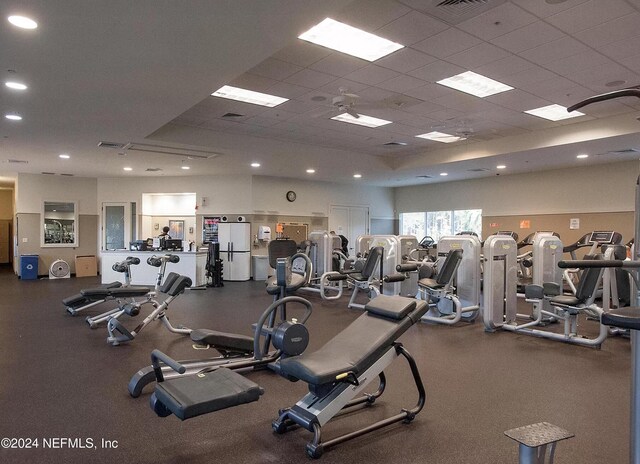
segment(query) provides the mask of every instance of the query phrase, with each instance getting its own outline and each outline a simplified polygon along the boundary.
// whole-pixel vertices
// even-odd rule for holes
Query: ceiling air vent
[[[427,175],[419,175],[415,177],[423,179],[428,179],[433,178],[433,176]]]
[[[405,142],[401,142],[391,141],[393,142],[388,142],[383,144],[383,146],[391,147],[398,146],[405,146],[408,144]]]
[[[628,149],[616,150],[608,152],[607,154],[632,154],[640,152],[640,150],[632,148]]]
[[[147,167],[146,172],[158,172],[163,170],[160,168],[148,168]]]
[[[55,175],[55,173],[51,172],[41,172],[41,174],[46,175]]]
[[[246,116],[241,114],[229,112],[223,115],[222,114],[222,118],[236,118],[242,117]]]
[[[122,147],[128,152],[132,152],[136,151],[141,152],[158,154],[179,156],[183,158],[192,159],[209,159],[216,158],[222,154],[207,150],[175,147],[163,145],[158,145],[146,143],[141,143],[131,142]]]
[[[410,7],[430,16],[438,19],[450,25],[455,25],[484,13],[506,2],[506,0],[400,0],[400,2]]]
[[[98,144],[99,147],[115,149],[119,149],[123,148],[125,144],[121,143],[102,141],[101,140]]]
[[[7,159],[8,163],[17,164],[28,164],[28,161],[24,160],[12,159]]]
[[[66,173],[62,173],[59,175],[64,176],[72,177],[75,175],[73,174]]]
[[[485,172],[489,171],[489,169],[483,168],[472,168],[474,169],[469,169],[466,171],[471,172]]]

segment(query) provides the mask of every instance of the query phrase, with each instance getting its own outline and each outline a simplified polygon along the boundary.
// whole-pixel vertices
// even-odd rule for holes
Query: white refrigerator
[[[230,281],[249,281],[251,274],[250,264],[251,262],[250,256],[251,242],[250,223],[218,223],[218,241],[220,245],[220,257],[223,263],[223,280]]]

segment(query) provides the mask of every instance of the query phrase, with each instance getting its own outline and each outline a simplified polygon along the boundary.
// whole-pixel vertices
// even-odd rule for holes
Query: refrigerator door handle
[[[234,254],[233,247],[233,242],[231,242],[231,261],[233,261],[233,252]]]

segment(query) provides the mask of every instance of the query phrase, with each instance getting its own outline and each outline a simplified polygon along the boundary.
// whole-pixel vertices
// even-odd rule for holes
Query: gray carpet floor
[[[301,428],[279,436],[270,428],[279,408],[292,405],[307,392],[303,382],[292,383],[268,371],[253,371],[246,375],[266,390],[260,401],[181,422],[177,417],[158,418],[148,406],[150,390],[135,400],[128,395],[127,382],[138,369],[148,364],[151,351],[157,347],[179,360],[213,356],[214,352],[193,351],[189,338],[169,333],[158,322],[147,327],[131,344],[114,347],[106,344],[106,327],[90,330],[82,316],[72,317],[65,312],[60,300],[98,282],[98,278],[21,281],[5,268],[0,273],[0,438],[39,439],[38,449],[0,449],[1,463],[240,463],[297,463],[309,461],[303,448],[312,435]],[[452,327],[423,324],[414,325],[400,340],[416,359],[427,391],[427,404],[413,423],[395,425],[328,450],[319,463],[517,463],[517,444],[502,434],[508,429],[545,420],[574,432],[576,437],[558,444],[556,463],[628,463],[630,351],[628,338],[609,338],[600,351],[511,333],[485,333],[480,322]],[[250,325],[271,302],[262,282],[228,283],[222,288],[186,292],[175,300],[168,313],[173,324],[250,334]],[[401,407],[413,407],[417,397],[408,366],[400,359],[387,370],[388,390],[373,407],[346,415],[325,426],[324,436],[329,438],[398,412]],[[316,294],[307,294],[315,308],[308,325],[311,336],[310,351],[322,345],[361,313],[347,308],[347,297],[335,302],[324,302]],[[73,448],[57,439],[77,439],[88,448]],[[137,321],[122,319],[130,329]],[[103,439],[113,444],[103,449]]]

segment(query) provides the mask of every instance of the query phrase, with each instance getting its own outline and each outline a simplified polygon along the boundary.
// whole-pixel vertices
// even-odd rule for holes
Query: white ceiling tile
[[[549,100],[557,104],[567,107],[594,95],[594,91],[590,89],[577,84],[568,91],[553,91],[544,96]]]
[[[394,122],[394,123],[383,127],[385,131],[392,132],[403,135],[413,137],[422,133],[419,128],[398,123]]]
[[[370,63],[368,61],[340,53],[332,53],[332,54],[312,64],[309,68],[318,71],[340,77],[344,76],[356,70],[366,66]]]
[[[359,69],[345,76],[347,79],[371,85],[375,85],[379,83],[390,79],[399,75],[398,72],[372,64]]]
[[[282,80],[291,75],[303,69],[302,67],[294,64],[272,58],[269,58],[247,71],[253,74],[277,80]]]
[[[406,112],[417,115],[426,116],[432,118],[431,114],[441,111],[448,109],[433,102],[425,102],[420,104],[411,106],[411,107],[406,109]]]
[[[634,54],[636,55],[628,56],[618,60],[618,62],[634,71],[639,72],[640,72],[640,54]]]
[[[405,91],[404,94],[421,100],[426,101],[445,95],[449,93],[454,92],[454,90],[438,84],[429,83],[429,84],[416,88]]]
[[[473,71],[499,81],[519,72],[529,69],[535,66],[534,64],[515,55],[511,55],[507,57],[473,69]]]
[[[638,35],[638,24],[640,24],[640,13],[635,12],[606,22],[595,27],[591,28],[575,33],[574,37],[593,47],[599,47],[634,36]]]
[[[417,115],[406,115],[404,119],[399,119],[398,122],[399,123],[416,128],[426,128],[430,127],[438,122],[437,120],[430,118]]]
[[[511,109],[511,110],[522,111],[549,105],[551,102],[527,92],[518,89],[514,89],[509,91],[487,97],[486,100],[498,105]]]
[[[333,19],[343,22],[352,26],[360,28],[368,32],[374,33],[379,28],[407,14],[411,9],[394,1],[382,0],[357,0],[352,2],[337,15]]]
[[[397,93],[392,91],[380,88],[381,87],[370,86],[365,89],[361,90],[356,93],[362,98],[358,101],[367,102],[382,102],[388,99],[390,100],[394,98],[398,95]]]
[[[556,14],[547,18],[546,21],[566,32],[570,34],[596,26],[609,20],[633,13],[634,9],[627,3],[623,0],[591,0],[572,8]]]
[[[232,80],[229,85],[249,90],[260,92],[265,92],[272,86],[277,82],[277,80],[249,73],[245,73]]]
[[[547,3],[546,1],[528,0],[510,0],[514,3],[526,10],[542,18],[548,17],[581,4],[585,3],[590,0],[570,0],[558,3]]]
[[[439,60],[410,72],[408,74],[414,77],[425,80],[425,81],[434,83],[442,79],[456,75],[465,72],[466,69],[456,65],[443,61]]]
[[[596,47],[600,52],[615,60],[621,60],[627,58],[625,57],[636,55],[640,49],[640,35],[635,35],[637,36],[627,38],[623,40],[614,42],[603,46]]]
[[[294,118],[298,118],[299,114],[294,112],[283,110],[276,107],[268,109],[268,111],[261,113],[262,117],[280,120],[281,121],[285,121]]]
[[[288,77],[285,81],[286,82],[310,88],[316,88],[324,85],[336,79],[334,76],[310,69],[303,69],[303,70]]]
[[[490,42],[496,45],[515,53],[518,53],[525,50],[565,37],[565,34],[556,28],[542,21],[537,21],[519,29],[495,38]]]
[[[454,92],[454,93],[437,98],[433,100],[433,103],[449,108],[465,112],[475,112],[488,111],[496,108],[496,106],[485,99],[480,98],[461,92]]]
[[[505,58],[509,56],[509,52],[488,43],[482,43],[462,52],[447,57],[447,61],[468,69],[470,69]]]
[[[481,43],[481,40],[455,28],[450,28],[434,36],[413,45],[414,48],[436,57],[441,58],[445,58],[456,53],[458,53]]]
[[[377,84],[377,86],[384,89],[393,91],[397,92],[401,92],[423,86],[427,83],[423,80],[411,76],[405,75],[401,75],[386,81]]]
[[[467,114],[464,112],[449,108],[444,108],[437,111],[429,112],[427,117],[434,119],[438,121],[445,121],[456,118],[464,117]]]
[[[280,122],[276,119],[270,118],[266,118],[258,115],[247,119],[245,121],[246,124],[254,125],[262,127],[269,127],[277,124]]]
[[[296,100],[290,100],[280,105],[278,105],[278,109],[283,110],[290,112],[297,113],[304,113],[313,109],[317,108],[322,105],[315,102],[311,102]]]
[[[563,76],[570,78],[574,75],[582,70],[587,68],[613,65],[615,63],[597,51],[591,50],[586,51],[552,62],[546,64],[545,67]]]
[[[379,29],[376,34],[393,41],[408,46],[432,36],[447,29],[448,25],[436,19],[413,10],[403,16],[388,24]]]
[[[521,86],[521,88],[532,94],[536,95],[542,98],[550,98],[548,95],[560,93],[569,93],[573,88],[581,86],[570,80],[560,76],[555,76],[551,78],[526,84]]]
[[[317,89],[318,90],[329,94],[338,95],[340,91],[340,88],[346,89],[346,92],[351,93],[359,94],[360,91],[370,86],[366,84],[342,78],[339,78]]]
[[[284,82],[277,82],[267,89],[267,93],[285,98],[291,99],[296,98],[300,96],[309,92],[308,88],[295,85],[290,83]]]
[[[332,53],[332,50],[304,41],[296,38],[290,45],[275,53],[272,57],[284,61],[295,64],[302,67],[307,67]]]
[[[615,66],[603,68],[585,69],[582,74],[578,74],[572,78],[579,83],[587,87],[597,91],[606,91],[611,90],[606,85],[607,83],[612,81],[623,80],[633,85],[640,83],[640,75],[621,66],[615,64]]]
[[[521,57],[542,65],[589,50],[587,46],[570,37],[565,38],[553,41],[519,53]]]
[[[536,17],[516,5],[509,3],[505,3],[457,25],[458,28],[483,39],[488,40],[504,34],[536,21]]]
[[[191,115],[188,111],[173,119],[170,123],[188,126],[194,126],[196,127],[211,119],[211,118],[200,115]]]
[[[525,89],[530,91],[527,87],[535,83],[558,77],[557,74],[539,66],[535,66],[507,77],[507,81],[504,83],[517,88]]]
[[[411,48],[404,48],[376,61],[377,65],[403,73],[414,70],[437,60],[436,58]]]

